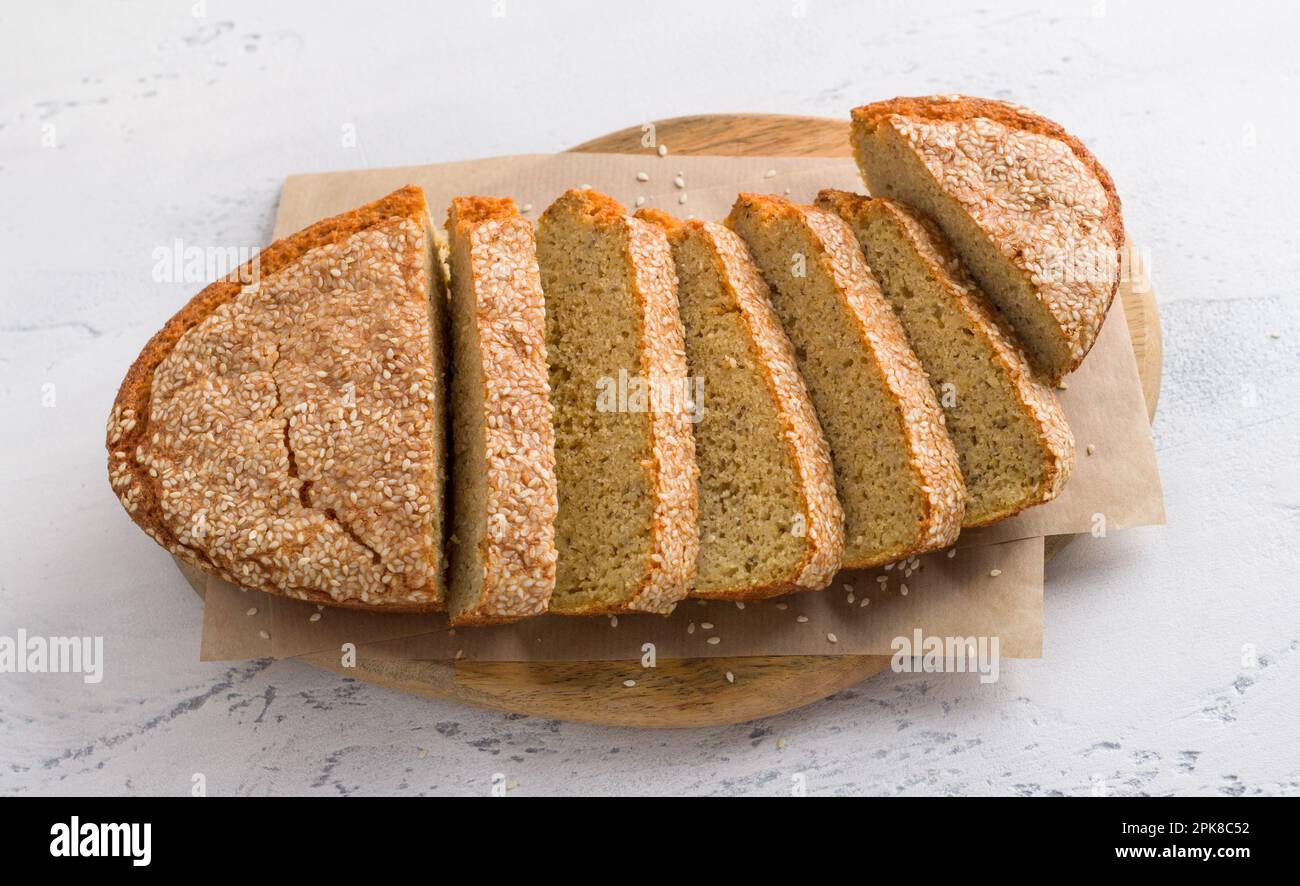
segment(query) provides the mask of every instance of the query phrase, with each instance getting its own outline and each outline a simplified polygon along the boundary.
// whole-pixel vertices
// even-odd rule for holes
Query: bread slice
[[[955,445],[967,491],[965,527],[988,524],[1055,497],[1064,486],[1074,463],[1074,441],[1054,393],[1034,377],[1009,328],[969,277],[933,222],[901,203],[827,189],[818,194],[817,205],[839,214],[853,229],[884,294],[902,323],[911,345],[926,370],[946,418],[946,428]]]
[[[630,217],[617,201],[586,188],[565,192],[538,221],[537,249],[546,301],[546,345],[550,365],[559,501],[556,532],[559,559],[550,610],[570,615],[637,611],[668,613],[694,583],[698,539],[695,462],[682,327],[677,307],[675,270],[667,237],[659,227]]]
[[[916,207],[935,219],[976,279],[1013,325],[1038,371],[1053,384],[1078,366],[1091,348],[1118,287],[1124,233],[1120,202],[1109,174],[1083,144],[1056,124],[1016,105],[956,95],[924,98],[900,98],[859,107],[852,112],[852,140],[857,161],[872,196],[895,198]]]
[[[553,428],[545,345],[545,313],[532,223],[520,216],[512,199],[460,196],[452,201],[446,225],[450,244],[453,448],[452,492],[453,514],[447,606],[453,625],[503,623],[545,612],[556,579],[555,519],[557,506]]]
[[[324,604],[394,611],[435,611],[443,604],[443,501],[445,466],[445,291],[422,190],[409,186],[371,204],[316,224],[265,249],[254,262],[200,292],[152,338],[125,377],[106,428],[110,482],[131,517],[172,554],[225,580],[250,588]]]
[[[867,267],[852,232],[838,216],[815,207],[795,204],[778,197],[740,193],[726,223],[746,241],[771,289],[774,308],[794,346],[796,357],[828,441],[845,518],[844,567],[867,568],[950,544],[960,531],[964,508],[964,488],[954,448],[943,427],[943,417],[927,379],[898,322]]]
[[[698,476],[700,541],[694,597],[754,599],[827,586],[839,568],[843,547],[843,514],[837,498],[828,447],[794,360],[793,349],[773,313],[768,289],[741,238],[723,225],[695,220],[683,222],[662,211],[642,209],[635,216],[659,225],[669,234],[678,278],[678,297],[684,330],[688,371],[698,384],[694,431]]]

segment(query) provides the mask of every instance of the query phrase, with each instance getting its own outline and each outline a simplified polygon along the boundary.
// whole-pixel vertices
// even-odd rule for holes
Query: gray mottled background
[[[1275,794],[1300,794],[1300,572],[1299,245],[1299,12],[1294,4],[1077,2],[983,4],[794,2],[589,4],[469,0],[432,11],[421,3],[209,3],[197,19],[188,2],[7,4],[0,13],[0,631],[105,636],[109,669],[97,687],[73,675],[0,675],[0,793],[184,793],[202,771],[211,793],[487,793],[493,773],[505,773],[515,793],[784,794],[802,772],[811,794],[1092,793]],[[884,675],[801,711],[738,727],[659,733],[568,725],[404,697],[290,663],[199,664],[200,605],[163,552],[132,526],[107,488],[101,444],[104,420],[120,375],[148,336],[197,287],[153,282],[153,248],[173,242],[259,245],[268,238],[281,180],[288,173],[550,151],[648,119],[700,112],[755,111],[844,116],[856,102],[948,90],[1013,99],[1061,121],[1082,136],[1115,174],[1132,238],[1151,255],[1167,355],[1156,433],[1170,525],[1078,541],[1048,567],[1045,658],[1004,664],[1000,683],[982,687],[973,676]],[[344,125],[355,125],[356,147],[341,147]]]

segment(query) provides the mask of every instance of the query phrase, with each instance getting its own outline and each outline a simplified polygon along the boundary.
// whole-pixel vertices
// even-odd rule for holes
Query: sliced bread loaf
[[[151,339],[126,376],[110,415],[107,432],[110,482],[130,516],[168,551],[197,567],[241,586],[324,604],[398,611],[435,611],[443,602],[442,552],[445,457],[445,290],[422,190],[409,186],[371,204],[316,224],[270,246],[251,264],[202,290]]]
[[[839,567],[843,548],[843,514],[837,498],[828,447],[794,360],[793,350],[773,312],[768,289],[741,238],[723,225],[695,220],[683,222],[662,211],[642,209],[635,216],[659,225],[668,233],[676,268],[688,370],[696,386],[694,438],[700,474],[698,485],[700,545],[693,596],[752,600],[793,591],[826,587]]]
[[[1075,443],[1053,392],[1035,378],[1010,329],[971,280],[933,222],[908,207],[888,199],[869,199],[843,191],[823,190],[816,204],[843,217],[854,231],[885,296],[897,314],[913,348],[927,372],[946,419],[946,428],[956,447],[967,492],[965,527],[985,525],[1055,497],[1064,486],[1073,465]]]
[[[658,226],[630,217],[615,200],[585,188],[565,192],[538,221],[537,246],[546,306],[546,346],[550,366],[559,502],[556,529],[558,556],[556,585],[550,610],[568,614],[618,613],[626,611],[669,612],[693,584],[698,540],[695,463],[682,328],[677,306],[675,269],[666,235]]]
[[[1016,105],[956,95],[921,98],[898,98],[857,108],[852,112],[852,140],[857,161],[872,196],[895,198],[915,206],[936,220],[975,278],[1014,326],[1037,370],[1053,384],[1080,364],[1093,344],[1118,286],[1124,234],[1120,202],[1110,176],[1081,142],[1054,123]]]
[[[553,531],[557,509],[553,428],[545,345],[545,313],[532,223],[521,217],[511,199],[458,196],[451,205],[446,226],[450,243],[452,372],[450,394],[453,417],[452,524],[447,607],[453,624],[501,623],[545,612],[555,581],[556,551]]]
[[[950,544],[960,531],[964,508],[964,491],[954,447],[943,427],[943,417],[927,379],[898,322],[867,267],[852,232],[838,216],[815,207],[799,205],[775,196],[740,194],[726,223],[744,239],[771,288],[774,308],[794,346],[796,358],[829,443],[839,495],[845,514],[844,566],[863,569]]]

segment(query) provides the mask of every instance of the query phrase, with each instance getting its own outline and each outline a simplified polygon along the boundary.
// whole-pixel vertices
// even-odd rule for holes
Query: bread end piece
[[[1077,367],[1091,348],[1118,289],[1124,238],[1121,204],[1110,175],[1084,145],[1057,124],[1017,105],[960,95],[893,99],[856,108],[852,113],[852,140],[858,164],[872,196],[894,198],[915,206],[936,220],[977,280],[1015,327],[1040,374],[1052,384]]]
[[[442,607],[442,486],[445,476],[443,360],[444,291],[422,189],[410,185],[360,208],[319,222],[266,248],[252,261],[200,291],[151,338],[126,375],[110,413],[106,436],[110,483],[130,516],[151,538],[186,563],[235,584],[321,604],[391,612],[428,612]],[[152,404],[157,373],[186,337],[219,313],[230,315],[241,295],[249,299],[289,268],[303,268],[319,254],[323,263],[358,237],[401,237],[421,245],[395,258],[403,310],[427,311],[426,330],[419,342],[429,363],[421,372],[420,388],[429,405],[422,418],[436,428],[429,443],[432,488],[418,492],[428,506],[430,543],[417,569],[427,580],[407,593],[402,579],[382,590],[344,597],[329,583],[342,580],[317,569],[318,585],[294,573],[294,562],[315,561],[310,555],[295,557],[279,523],[259,533],[257,525],[241,531],[227,509],[220,514],[223,536],[216,538],[203,508],[177,517],[178,505],[163,506],[163,482],[170,484],[168,494],[179,497],[177,464],[195,475],[186,481],[202,483],[204,468],[186,464],[175,433],[154,426]],[[316,507],[306,506],[312,491],[296,475],[291,447],[286,478],[284,461],[266,468],[279,476],[278,487],[260,479],[255,486],[269,496],[291,494],[290,510],[298,509],[297,497],[303,498],[301,534],[327,533],[335,551],[348,547],[351,557],[364,542],[334,511],[349,510],[333,477],[306,452],[298,467],[309,472],[324,470],[315,486]],[[279,399],[279,391],[266,389],[271,367],[261,363],[267,349],[235,356],[251,359],[251,383]],[[222,380],[225,359],[211,362],[214,390],[239,386],[241,374]],[[268,415],[268,421],[280,421],[286,444],[299,433],[277,405]],[[301,368],[310,365],[311,341],[293,340],[286,345],[307,352],[293,357]],[[242,560],[225,546],[228,542],[246,545],[258,559]],[[358,557],[358,570],[370,573],[369,559],[379,562],[379,550]],[[199,355],[189,355],[198,384],[207,377]],[[233,466],[221,472],[233,489],[239,482]],[[423,303],[419,308],[406,302],[418,292]],[[269,546],[268,537],[282,539],[283,547]],[[227,534],[231,528],[241,533],[242,543]],[[230,493],[211,490],[219,502]],[[185,379],[179,376],[168,381],[172,388]],[[271,582],[267,575],[281,575],[282,583]],[[220,556],[211,546],[222,545]]]

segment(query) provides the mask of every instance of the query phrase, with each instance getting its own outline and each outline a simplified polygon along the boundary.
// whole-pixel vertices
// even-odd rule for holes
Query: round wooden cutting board
[[[690,727],[738,723],[795,709],[854,685],[888,667],[888,656],[815,656],[662,660],[655,669],[638,670],[635,690],[622,686],[630,668],[628,662],[458,662],[361,660],[355,668],[341,669],[335,651],[302,658],[345,676],[411,693],[547,718],[636,727]],[[655,121],[656,140],[679,155],[850,156],[848,121],[823,118],[770,115],[702,115]],[[1153,417],[1160,389],[1162,349],[1154,295],[1142,269],[1125,274],[1120,295],[1129,325],[1149,414]],[[583,143],[572,151],[606,153],[647,153],[641,145],[642,129],[639,125]],[[1049,559],[1070,541],[1069,537],[1048,538],[1045,552]],[[202,594],[203,576],[181,567],[190,583]],[[734,684],[725,679],[728,671],[735,675]]]

